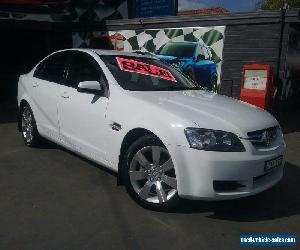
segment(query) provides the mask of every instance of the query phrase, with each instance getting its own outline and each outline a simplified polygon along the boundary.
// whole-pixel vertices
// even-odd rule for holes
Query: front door
[[[59,97],[59,118],[60,134],[63,144],[71,149],[80,153],[91,159],[95,160],[103,164],[106,164],[106,139],[107,131],[109,128],[106,118],[106,113],[108,102],[107,89],[105,92],[104,96],[98,96],[93,94],[78,92],[77,89],[79,82],[86,81],[93,81],[104,82],[107,84],[105,77],[97,61],[89,54],[84,52],[74,51],[71,56],[65,84],[61,85]]]

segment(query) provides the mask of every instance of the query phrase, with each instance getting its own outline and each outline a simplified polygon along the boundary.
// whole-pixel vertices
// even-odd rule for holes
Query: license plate
[[[265,164],[264,168],[265,172],[269,171],[273,169],[281,166],[283,162],[283,156],[279,156],[279,157],[273,159],[265,162]]]

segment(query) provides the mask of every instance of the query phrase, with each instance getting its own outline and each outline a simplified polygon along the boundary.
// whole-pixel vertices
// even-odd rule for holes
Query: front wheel
[[[211,87],[212,89],[211,90],[217,93],[218,91],[218,76],[217,75],[213,75],[211,79]]]
[[[139,139],[130,146],[123,160],[122,176],[127,190],[131,197],[138,203],[145,208],[160,211],[168,210],[174,207],[178,204],[179,200],[177,189],[177,181],[174,166],[170,155],[168,151],[162,143],[156,137],[147,135]]]
[[[192,69],[191,67],[187,69],[185,74],[193,81],[196,82],[195,73],[193,69],[193,67]]]

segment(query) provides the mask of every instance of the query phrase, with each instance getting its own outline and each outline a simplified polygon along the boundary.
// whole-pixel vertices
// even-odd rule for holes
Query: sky
[[[227,10],[233,12],[241,12],[254,11],[256,8],[256,3],[260,0],[178,0],[178,5],[179,11],[195,9],[204,8],[218,7],[222,7]]]

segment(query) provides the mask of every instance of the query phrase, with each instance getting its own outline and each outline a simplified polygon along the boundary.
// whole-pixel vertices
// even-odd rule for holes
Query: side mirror
[[[96,95],[103,95],[104,91],[104,87],[100,82],[96,81],[82,81],[84,82],[80,82],[77,88],[78,93],[79,92],[88,93]]]
[[[196,62],[197,61],[205,60],[206,59],[204,55],[203,54],[199,54],[196,58]]]

